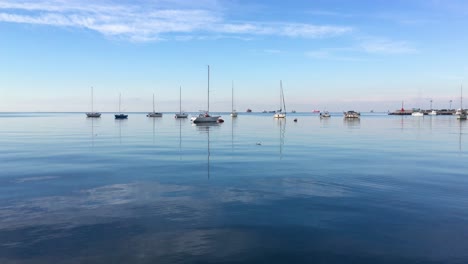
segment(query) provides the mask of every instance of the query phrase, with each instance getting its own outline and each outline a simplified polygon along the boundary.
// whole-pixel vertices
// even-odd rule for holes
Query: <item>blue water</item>
[[[442,116],[418,118],[368,114],[355,121],[346,121],[338,114],[325,121],[312,114],[290,114],[286,120],[274,120],[270,114],[244,113],[234,120],[224,113],[225,123],[213,126],[195,126],[188,120],[178,120],[168,113],[162,118],[148,118],[143,114],[130,114],[128,120],[115,121],[112,114],[103,114],[101,119],[87,119],[84,114],[68,113],[1,113],[0,118],[0,263],[305,263],[468,263],[468,122],[460,122],[451,116]]]

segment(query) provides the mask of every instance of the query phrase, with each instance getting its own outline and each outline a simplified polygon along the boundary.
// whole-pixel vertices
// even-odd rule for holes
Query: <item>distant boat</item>
[[[262,113],[267,113],[267,111],[265,110],[263,110]]]
[[[179,107],[179,113],[177,113],[175,114],[175,118],[187,118],[188,116],[188,114],[184,112],[182,112],[181,105],[181,86],[180,88],[180,92]]]
[[[128,115],[124,114],[121,113],[121,95],[119,92],[119,114],[115,114],[115,119],[127,119],[128,117]]]
[[[323,112],[325,113],[320,113],[320,118],[327,118],[331,117],[330,113],[327,111]]]
[[[294,110],[292,110],[291,113],[296,113],[296,111]]]
[[[320,110],[314,110],[311,112],[316,113],[320,113]]]
[[[251,113],[253,111],[251,109],[247,109],[246,112]]]
[[[153,94],[153,111],[147,114],[147,117],[162,117],[163,114],[160,112],[155,112],[155,107],[154,92]]]
[[[274,116],[274,118],[286,118],[286,108],[285,103],[283,90],[282,86],[282,82],[280,79],[280,109]]]
[[[421,111],[417,111],[415,112],[414,112],[410,115],[417,117],[423,117],[424,115],[425,114]]]
[[[230,115],[232,116],[230,117],[237,117],[238,115],[235,109],[234,108],[234,85],[232,81],[232,110]]]
[[[437,111],[433,110],[432,111],[427,114],[429,115],[437,115]]]
[[[358,112],[356,112],[352,110],[349,111],[345,112],[344,113],[344,118],[348,118],[352,119],[355,118],[360,118],[360,113]]]
[[[191,120],[194,123],[216,123],[220,117],[221,116],[211,116],[209,113],[209,92],[210,74],[210,68],[208,64],[208,92],[207,96],[208,100],[208,108],[206,112],[204,113],[198,114],[200,115],[196,117],[192,117]]]
[[[462,103],[463,96],[462,91],[463,93],[462,87],[461,85],[460,105],[460,113],[461,114],[457,115],[457,119],[460,120],[466,120],[467,118],[466,112],[464,111]]]
[[[102,114],[98,112],[94,112],[93,105],[93,87],[91,87],[91,112],[86,113],[87,117],[90,118],[99,118],[101,115]]]

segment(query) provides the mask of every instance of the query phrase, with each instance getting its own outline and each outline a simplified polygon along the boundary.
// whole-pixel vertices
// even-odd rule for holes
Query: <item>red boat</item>
[[[311,112],[316,113],[320,113],[320,110],[314,110]]]

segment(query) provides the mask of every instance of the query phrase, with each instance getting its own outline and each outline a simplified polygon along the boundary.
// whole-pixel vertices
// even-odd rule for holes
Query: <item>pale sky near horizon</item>
[[[462,0],[303,0],[299,1],[259,0],[149,0],[124,1],[104,0],[0,0],[0,111],[87,111],[90,107],[90,86],[94,87],[95,109],[99,111],[117,111],[118,94],[122,92],[122,108],[127,111],[151,111],[152,94],[156,93],[157,111],[178,111],[179,86],[182,86],[183,108],[188,111],[206,110],[207,65],[211,65],[211,88],[210,107],[212,111],[231,111],[231,81],[235,83],[235,107],[239,112],[249,108],[257,111],[278,109],[279,100],[279,81],[282,80],[288,110],[311,111],[315,109],[337,111],[352,109],[362,111],[383,111],[399,109],[405,100],[405,108],[417,107],[428,108],[432,98],[434,108],[448,108],[451,99],[453,108],[459,108],[460,86],[464,85],[468,95],[468,1]]]

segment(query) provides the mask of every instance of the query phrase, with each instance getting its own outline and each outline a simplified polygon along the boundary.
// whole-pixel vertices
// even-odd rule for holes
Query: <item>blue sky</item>
[[[87,0],[0,0],[0,111],[87,111],[90,107],[90,86],[95,87],[95,108],[100,111],[116,111],[119,92],[123,97],[123,108],[128,111],[150,111],[152,93],[156,93],[157,111],[177,111],[180,85],[183,91],[183,108],[188,111],[206,110],[206,65],[211,64],[211,111],[229,111],[231,100],[231,80],[235,86],[235,105],[240,112],[250,107],[256,111],[276,109],[279,95],[279,79],[283,81],[287,108],[299,111],[318,109],[336,111],[353,109],[363,111],[371,110],[384,111],[398,109],[403,99],[407,107],[429,108],[429,100],[433,99],[435,108],[448,108],[450,100],[454,100],[453,107],[458,107],[460,85],[464,83],[468,88],[468,2],[464,0],[355,0],[264,1],[228,0],[171,1],[167,0],[136,1]]]

